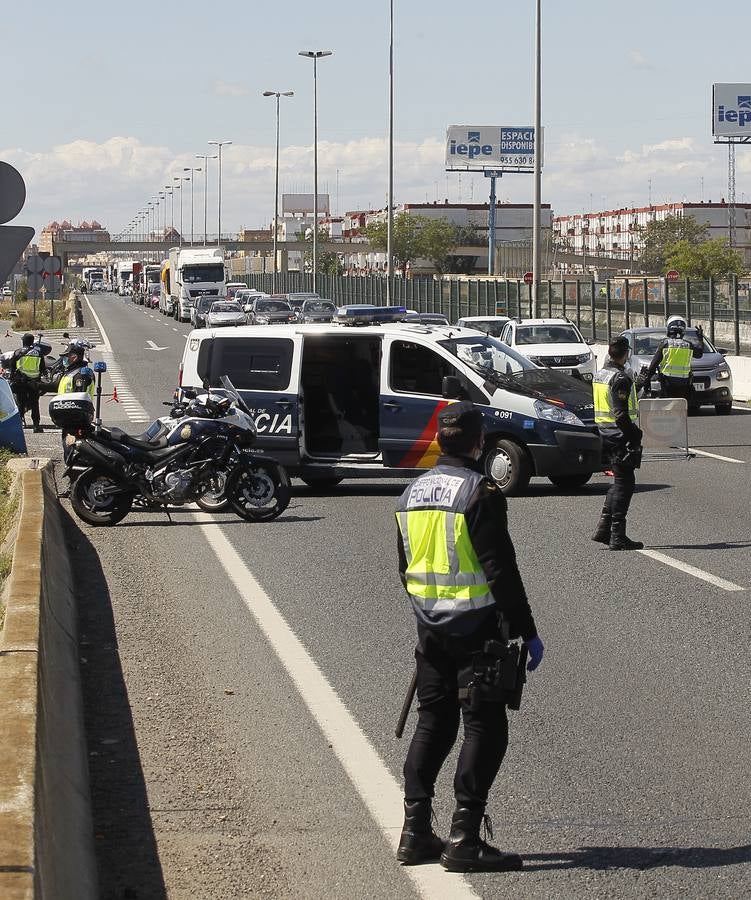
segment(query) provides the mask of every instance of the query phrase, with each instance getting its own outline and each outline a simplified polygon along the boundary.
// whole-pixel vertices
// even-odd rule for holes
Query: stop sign
[[[680,276],[679,272],[676,270],[671,270],[666,273],[666,280],[669,282],[675,282],[679,280]]]
[[[526,285],[532,285],[534,278],[533,272],[526,272],[523,277],[523,280]]]

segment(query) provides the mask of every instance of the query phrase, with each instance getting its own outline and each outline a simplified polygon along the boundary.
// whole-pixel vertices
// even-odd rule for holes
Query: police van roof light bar
[[[364,305],[351,305],[338,308],[334,317],[335,322],[346,325],[359,325],[382,324],[403,321],[407,314],[406,308],[393,306],[379,307]]]

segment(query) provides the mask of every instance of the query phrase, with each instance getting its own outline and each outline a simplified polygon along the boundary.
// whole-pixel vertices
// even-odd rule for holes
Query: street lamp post
[[[299,55],[313,60],[314,104],[314,212],[312,274],[312,289],[315,293],[317,289],[317,247],[318,205],[318,124],[317,101],[317,63],[319,59],[333,55],[333,51],[325,50],[299,51]]]
[[[542,147],[541,132],[541,0],[536,0],[535,29],[535,66],[534,89],[534,176],[533,223],[533,307],[532,314],[534,318],[538,317],[541,256],[541,188]]]
[[[169,193],[171,200],[171,228],[170,237],[172,240],[174,233],[174,188],[172,185],[168,185],[164,189]]]
[[[205,247],[207,243],[207,187],[208,165],[208,160],[213,159],[217,159],[218,155],[196,154],[196,158],[204,161],[203,172],[204,170],[204,232],[203,243]]]
[[[194,191],[195,173],[203,170],[199,167],[184,167],[184,171],[191,173],[190,179],[191,181],[191,248],[194,244]]]
[[[275,190],[274,213],[273,256],[272,293],[277,293],[277,282],[278,264],[277,260],[278,222],[279,178],[280,129],[280,96],[290,97],[294,95],[294,91],[285,91],[281,92],[269,91],[264,91],[262,95],[266,97],[273,96],[276,98],[276,144],[275,167]]]
[[[162,241],[164,240],[166,228],[166,194],[163,192],[158,192],[159,201],[163,200],[165,201],[164,208],[163,222],[163,226],[161,225],[161,221],[158,214],[157,219],[157,230],[159,231],[161,226]]]
[[[232,144],[232,141],[209,141],[208,144],[217,146],[218,150],[218,237],[218,245],[221,244],[221,222],[222,200],[222,150],[223,146]]]
[[[394,200],[393,196],[394,182],[394,48],[394,1],[390,0],[389,39],[389,95],[388,162],[387,237],[387,266],[386,301],[387,305],[392,305],[393,269],[393,208]]]
[[[180,183],[174,186],[178,190],[180,190],[180,227],[179,246],[182,246],[183,240],[183,196],[182,189],[184,182],[192,180],[186,176],[174,176],[173,180]]]

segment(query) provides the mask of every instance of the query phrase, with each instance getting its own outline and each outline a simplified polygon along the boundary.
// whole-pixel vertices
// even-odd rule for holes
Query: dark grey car
[[[692,386],[690,406],[696,408],[712,404],[718,414],[728,414],[732,413],[733,383],[730,367],[724,357],[726,350],[715,348],[705,336],[703,340],[704,353],[701,358],[691,358]],[[660,342],[666,337],[665,328],[635,327],[621,333],[629,340],[631,349],[628,364],[637,376],[643,366],[649,366]],[[695,328],[688,328],[685,337],[698,343],[698,334]],[[656,377],[652,384],[652,389],[655,394],[659,393],[660,385]]]
[[[309,299],[304,301],[297,313],[297,318],[300,323],[327,323],[332,321],[337,309],[331,300]]]
[[[294,322],[296,317],[292,308],[287,301],[273,298],[256,298],[252,303],[247,315],[248,324],[254,325],[281,324]]]

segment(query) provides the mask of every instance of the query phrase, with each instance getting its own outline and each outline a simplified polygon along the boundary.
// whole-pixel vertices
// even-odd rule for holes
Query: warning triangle
[[[24,250],[30,243],[35,233],[34,228],[27,226],[0,226],[0,285],[4,284],[12,270],[20,258]]]

